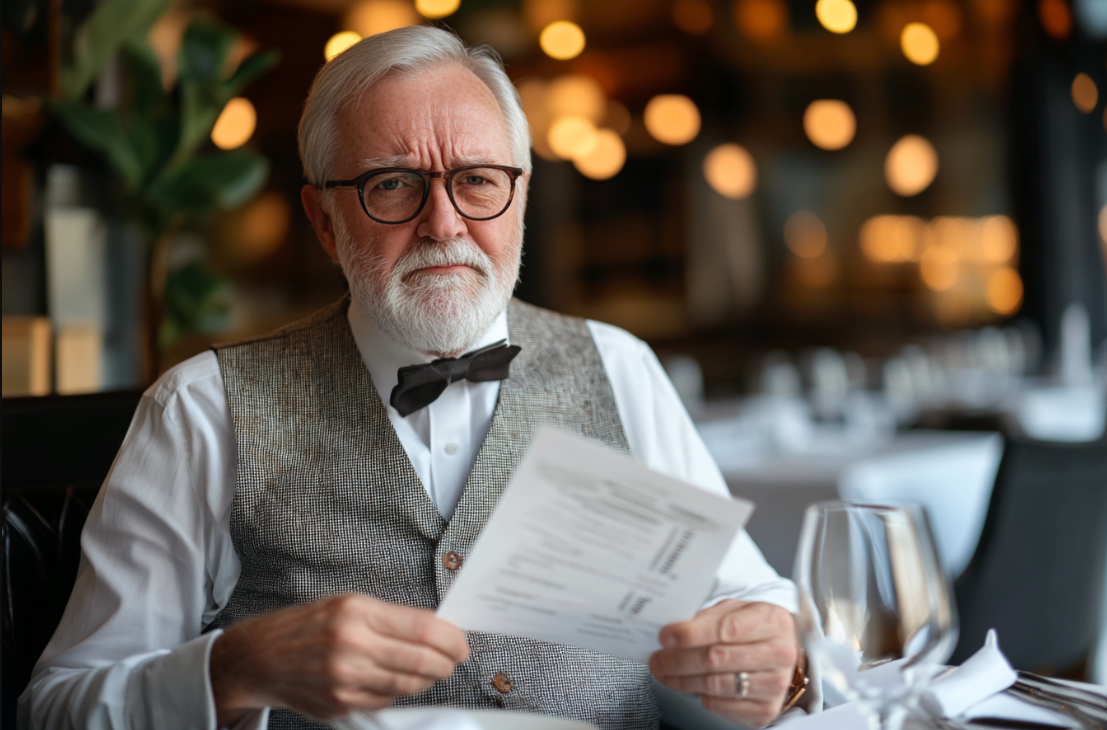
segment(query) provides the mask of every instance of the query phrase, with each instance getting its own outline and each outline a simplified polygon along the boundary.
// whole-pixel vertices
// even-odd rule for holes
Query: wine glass
[[[949,584],[936,555],[925,511],[918,505],[885,506],[834,501],[812,504],[806,511],[794,572],[800,598],[799,631],[811,661],[815,662],[820,675],[867,715],[874,730],[899,730],[905,717],[956,644],[956,617]]]

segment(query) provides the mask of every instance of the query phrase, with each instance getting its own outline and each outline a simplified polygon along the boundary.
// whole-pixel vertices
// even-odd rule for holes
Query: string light
[[[856,8],[850,0],[818,0],[815,10],[817,18],[824,28],[834,33],[844,34],[849,32],[855,28],[858,16]]]
[[[566,20],[559,20],[547,25],[540,34],[539,41],[542,50],[550,57],[559,60],[568,60],[577,56],[583,51],[586,41],[583,31],[577,24]]]
[[[1023,297],[1023,284],[1020,276],[1013,268],[1005,266],[995,271],[989,278],[986,293],[987,305],[996,313],[1002,315],[1011,315],[1018,311],[1021,305]]]
[[[253,105],[248,99],[241,97],[234,97],[227,103],[217,119],[211,133],[211,138],[214,144],[221,149],[228,150],[236,149],[246,143],[255,131],[257,118],[256,111]]]
[[[596,123],[600,122],[605,112],[605,100],[603,92],[598,83],[589,77],[575,74],[559,76],[548,85],[545,98],[546,108],[551,117],[564,116],[582,116]]]
[[[783,35],[787,28],[788,20],[787,10],[782,0],[735,0],[733,8],[734,21],[738,28],[749,38],[759,41],[771,41]]]
[[[350,8],[345,17],[344,29],[356,32],[363,38],[403,27],[420,24],[420,18],[410,0],[363,0]]]
[[[704,176],[711,187],[722,196],[732,199],[743,199],[752,194],[756,187],[758,178],[756,164],[747,150],[738,144],[726,143],[714,148],[705,158],[703,168]]]
[[[1012,220],[1005,215],[997,215],[986,218],[982,224],[980,233],[981,239],[981,254],[984,260],[994,263],[1005,263],[1011,260],[1016,254],[1018,250],[1018,231]]]
[[[1078,73],[1073,80],[1071,87],[1071,94],[1073,102],[1080,111],[1087,114],[1091,113],[1095,108],[1098,102],[1098,89],[1093,79],[1085,73]]]
[[[938,37],[932,28],[924,23],[914,22],[906,25],[902,32],[900,41],[902,50],[908,60],[918,65],[929,65],[937,59],[940,51],[940,45]]]
[[[578,156],[587,154],[596,143],[597,131],[593,123],[584,117],[576,116],[559,117],[551,124],[547,139],[550,149],[559,156],[565,159],[572,159]]]
[[[784,229],[784,237],[786,245],[796,256],[806,259],[812,259],[820,256],[827,250],[828,235],[824,224],[816,215],[808,211],[799,211],[788,217]]]
[[[573,157],[573,163],[577,170],[587,177],[597,180],[609,179],[619,172],[625,163],[626,155],[625,145],[619,135],[610,129],[600,129],[594,135],[592,145],[588,151]]]
[[[325,60],[329,61],[361,40],[361,35],[353,31],[342,31],[330,37],[325,46],[324,51]]]
[[[680,145],[692,141],[699,133],[701,122],[700,113],[694,102],[686,96],[674,94],[665,94],[654,97],[647,103],[644,114],[644,123],[650,134],[657,140],[670,145]]]
[[[837,150],[845,147],[853,140],[856,130],[856,117],[847,103],[837,100],[818,100],[811,103],[805,111],[803,122],[805,132],[814,145],[827,150]]]
[[[415,8],[420,14],[429,19],[436,19],[446,17],[457,11],[460,5],[460,0],[415,0]]]
[[[885,161],[885,177],[890,188],[899,195],[906,197],[914,196],[927,188],[933,181],[938,171],[939,163],[937,152],[929,141],[918,135],[904,135],[890,150]]]
[[[1038,7],[1039,20],[1043,28],[1048,35],[1057,40],[1064,40],[1070,35],[1072,28],[1072,16],[1068,5],[1062,0],[1039,0]]]

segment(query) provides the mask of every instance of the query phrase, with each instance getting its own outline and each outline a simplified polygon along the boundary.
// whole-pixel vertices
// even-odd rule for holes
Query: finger
[[[432,647],[455,663],[463,662],[468,658],[469,648],[463,632],[455,626],[439,619],[430,611],[392,604],[378,603],[369,613],[367,618],[371,627],[379,633],[399,639]]]
[[[710,647],[687,649],[665,649],[657,651],[650,657],[649,667],[655,676],[686,676],[745,671],[750,672],[786,668],[791,670],[794,665],[795,650],[787,646],[769,642],[762,642],[755,644],[718,644]]]
[[[782,699],[790,684],[785,673],[777,671],[770,672],[746,672],[747,689],[743,695],[742,688],[742,676],[738,673],[727,673],[704,675],[679,676],[659,678],[662,683],[676,691],[726,699],[771,700]]]
[[[454,660],[434,648],[424,644],[418,644],[396,639],[388,636],[378,635],[365,649],[364,657],[375,665],[387,670],[436,680],[448,678],[453,672],[456,664]]]
[[[685,648],[705,646],[720,643],[746,643],[766,640],[785,632],[791,634],[794,630],[791,614],[779,606],[761,602],[746,602],[727,600],[701,611],[691,620],[668,625],[661,630],[659,639],[664,648]]]

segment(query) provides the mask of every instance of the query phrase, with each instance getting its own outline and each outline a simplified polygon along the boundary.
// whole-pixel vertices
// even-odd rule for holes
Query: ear
[[[302,187],[301,198],[304,209],[310,221],[323,248],[334,262],[338,262],[335,233],[332,218],[323,203],[324,190],[309,184]]]

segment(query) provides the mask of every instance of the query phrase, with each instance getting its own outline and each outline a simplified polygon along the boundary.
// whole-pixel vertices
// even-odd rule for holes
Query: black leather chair
[[[3,456],[2,467],[3,519],[2,601],[3,609],[3,727],[15,727],[15,703],[29,681],[31,670],[56,628],[72,590],[79,561],[81,529],[127,431],[141,395],[138,391],[89,395],[9,399],[3,401]]]
[[[1006,445],[978,548],[955,587],[961,630],[952,663],[960,663],[981,647],[988,628],[996,628],[1001,649],[1015,668],[1051,675],[1082,679],[1098,635],[1107,566],[1107,439],[1081,445],[1012,440]]]

